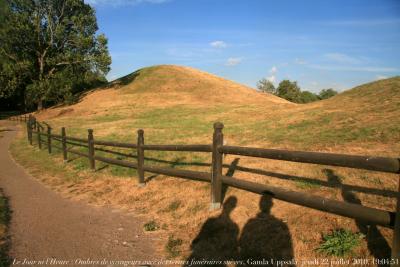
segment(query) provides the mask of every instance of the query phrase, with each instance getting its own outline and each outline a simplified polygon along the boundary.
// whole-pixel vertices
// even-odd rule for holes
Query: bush
[[[315,94],[311,92],[307,91],[302,91],[300,95],[300,103],[307,103],[317,101],[321,99]]]
[[[354,233],[349,230],[343,229],[338,229],[329,234],[323,236],[323,241],[317,251],[323,253],[327,255],[338,256],[344,256],[352,252],[352,250],[360,244],[360,242],[364,237],[364,235],[360,233]]]
[[[182,244],[183,243],[182,239],[178,238],[173,238],[175,237],[171,235],[169,238],[165,248],[170,256],[171,257],[177,257],[180,253],[179,249],[178,249]]]
[[[149,222],[148,221],[145,225],[144,223],[144,230],[147,231],[157,231],[155,230],[159,229],[159,227],[157,223],[153,220]]]
[[[334,96],[338,94],[338,92],[330,88],[328,89],[324,89],[320,91],[319,96],[320,99],[327,99]]]

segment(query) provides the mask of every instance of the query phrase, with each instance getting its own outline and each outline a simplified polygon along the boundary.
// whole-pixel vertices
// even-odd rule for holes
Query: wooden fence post
[[[218,148],[223,145],[223,135],[222,130],[224,126],[221,122],[214,123],[214,128],[212,148],[212,162],[211,185],[211,210],[215,209],[219,209],[221,207],[222,197],[222,180],[221,182],[223,159],[223,153],[219,152]]]
[[[51,128],[48,124],[47,126],[47,137],[48,153],[50,154],[52,153],[51,140]]]
[[[90,168],[91,170],[95,170],[95,165],[94,152],[95,152],[94,148],[94,144],[93,129],[88,129],[88,151]]]
[[[30,124],[28,120],[26,123],[27,135],[27,137],[28,143],[32,144],[31,143],[31,137]]]
[[[138,180],[139,186],[143,186],[145,185],[144,180],[144,172],[143,168],[144,164],[144,151],[143,147],[144,143],[144,130],[140,129],[136,132],[138,133],[137,142],[137,166]]]
[[[29,141],[30,145],[33,145],[33,132],[32,134],[33,129],[32,118],[29,118],[28,122],[29,128]]]
[[[32,116],[32,123],[31,121],[32,126],[31,124],[32,130],[33,128],[36,132],[37,129],[36,128],[36,118]]]
[[[397,197],[397,204],[395,216],[395,223],[393,231],[393,240],[392,253],[391,258],[393,262],[390,266],[400,266],[400,181],[399,183],[399,187]]]
[[[41,144],[42,146],[41,141],[41,131],[40,127],[37,127],[37,136],[38,146],[40,150],[41,148]]]
[[[61,130],[61,139],[62,143],[63,157],[64,163],[68,162],[67,161],[67,151],[66,136],[66,132],[65,127],[62,127]]]

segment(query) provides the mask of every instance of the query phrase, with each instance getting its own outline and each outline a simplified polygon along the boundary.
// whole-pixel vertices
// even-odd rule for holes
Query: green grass
[[[145,231],[155,231],[159,229],[160,228],[158,224],[153,220],[150,221],[144,224],[144,226],[143,226]]]
[[[326,255],[342,257],[342,256],[346,256],[353,253],[354,248],[360,245],[361,242],[364,237],[364,235],[360,233],[353,233],[352,231],[345,229],[339,229],[331,232],[333,233],[323,235],[323,241],[317,250],[319,252]]]
[[[170,235],[167,243],[165,246],[166,251],[171,258],[174,258],[180,255],[181,251],[179,249],[183,242],[182,239],[178,238],[176,238],[172,235]]]
[[[10,211],[7,198],[3,196],[3,194],[0,190],[0,267],[3,267],[10,266],[11,260],[8,255],[9,247],[8,227],[10,221],[11,215],[11,211]]]
[[[194,215],[201,211],[206,209],[206,204],[204,203],[195,203],[194,205],[189,207],[187,211],[189,212],[187,213]]]
[[[305,189],[312,189],[319,188],[322,186],[316,182],[312,181],[296,181],[296,185],[298,188]]]
[[[182,202],[179,200],[175,200],[171,202],[166,209],[163,210],[163,212],[172,212],[176,211],[180,206],[181,208]]]
[[[118,114],[105,114],[107,115],[99,116],[95,117],[91,122],[96,123],[101,123],[112,122],[124,119],[126,118]]]

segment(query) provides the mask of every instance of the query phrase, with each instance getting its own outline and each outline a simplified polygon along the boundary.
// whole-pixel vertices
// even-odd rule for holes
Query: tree
[[[334,96],[338,94],[339,93],[331,88],[328,89],[324,89],[320,91],[319,96],[320,99],[327,99]]]
[[[276,89],[272,82],[264,78],[257,82],[257,89],[262,92],[267,93],[276,94]]]
[[[300,97],[300,103],[308,103],[320,100],[318,96],[318,95],[315,94],[311,92],[307,91],[302,91]]]
[[[276,95],[285,99],[290,100],[288,101],[299,103],[301,95],[301,91],[296,81],[292,82],[289,80],[284,80],[279,83],[279,84]]]
[[[0,34],[0,56],[2,60],[0,67],[0,97],[5,97],[11,94],[23,96],[25,104],[35,104],[39,110],[46,103],[53,103],[61,100],[85,83],[85,79],[94,75],[100,79],[105,77],[110,68],[111,60],[108,52],[106,36],[95,34],[98,29],[94,10],[82,0],[0,0],[2,2],[6,1],[9,11],[2,22]]]

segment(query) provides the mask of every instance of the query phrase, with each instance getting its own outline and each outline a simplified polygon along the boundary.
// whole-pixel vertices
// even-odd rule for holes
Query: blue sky
[[[174,64],[194,67],[252,87],[262,78],[268,78],[277,85],[283,78],[297,81],[303,90],[318,91],[324,88],[333,88],[340,91],[373,80],[400,75],[400,0],[360,1],[335,1],[311,0],[307,1],[225,0],[85,0],[95,8],[100,32],[107,35],[113,63],[107,78],[111,80],[130,73],[139,68],[159,64]]]

